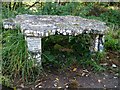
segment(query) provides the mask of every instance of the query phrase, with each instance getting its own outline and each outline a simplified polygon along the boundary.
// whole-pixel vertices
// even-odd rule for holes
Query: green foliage
[[[43,62],[46,67],[47,64],[47,68],[49,68],[50,70],[51,66],[53,70],[53,66],[55,68],[60,68],[67,67],[71,65],[75,62],[79,64],[79,65],[85,67],[83,68],[90,67],[94,70],[97,71],[101,71],[105,70],[105,68],[101,66],[99,61],[104,58],[105,54],[105,52],[100,52],[92,54],[89,50],[90,43],[91,37],[91,35],[87,34],[82,34],[84,35],[79,35],[75,37],[76,36],[64,36],[60,35],[50,36],[46,38],[43,39]],[[66,50],[72,49],[72,52],[66,51],[60,51],[60,49],[64,49],[66,48],[70,48]]]
[[[10,79],[7,77],[0,75],[0,84],[7,85],[5,86],[10,86]]]
[[[103,51],[104,52],[97,52],[91,55],[91,61],[89,61],[91,65],[93,70],[98,71],[102,71],[106,70],[106,68],[100,65],[100,61],[105,58],[105,54],[107,54]]]
[[[64,5],[60,5],[57,3],[46,2],[42,8],[38,10],[42,10],[40,11],[42,14],[49,15],[69,15],[73,13],[74,9],[75,7],[76,9],[76,7],[79,3],[74,2],[68,3],[67,3]]]
[[[95,62],[97,61],[91,61],[92,67],[93,65],[93,70],[98,71],[105,71],[105,68],[100,65],[98,65],[100,64]]]
[[[87,18],[98,19],[102,21],[107,22],[107,24],[111,25],[112,24],[120,26],[120,21],[119,19],[120,13],[119,9],[115,10],[117,9],[108,9],[109,7],[109,3],[85,3],[86,4],[77,2],[66,3],[65,5],[59,5],[58,3],[54,3],[49,2],[45,3],[41,9],[40,8],[38,12],[42,12],[39,14],[54,15],[75,15],[85,17]]]
[[[101,14],[100,17],[103,21],[105,21],[109,24],[114,24],[120,26],[120,11],[116,10],[113,10],[111,9],[106,12]]]
[[[26,40],[25,42],[24,36],[18,31],[20,30],[4,30],[2,33],[3,37],[2,44],[3,48],[2,49],[3,53],[2,51],[2,72],[3,76],[8,76],[9,74],[9,78],[13,80],[14,79],[18,79],[16,80],[22,79],[23,82],[30,82],[35,80],[41,71],[39,71],[40,69],[40,67],[35,66],[36,63],[34,59],[29,59],[27,58],[31,56],[30,55],[27,51]]]
[[[83,35],[73,36],[61,36],[63,35],[50,36],[46,38],[43,39],[43,44],[42,46],[43,50],[43,54],[42,56],[44,65],[47,65],[48,68],[54,67],[56,68],[60,68],[62,69],[63,67],[67,67],[71,65],[76,62],[77,63],[82,66],[86,68],[87,66],[91,67],[95,70],[100,70],[98,71],[102,70],[102,68],[99,64],[99,60],[104,57],[104,54],[102,53],[97,54],[97,52],[93,58],[93,56],[89,49],[91,39],[91,35],[89,34],[81,34]],[[94,61],[91,60],[94,58]],[[57,37],[57,41],[56,39]]]
[[[34,7],[37,9],[36,12],[33,10],[32,9],[30,10],[28,6],[22,3],[18,3],[14,4],[16,3],[11,4],[3,3],[2,8],[2,16],[3,18],[14,17],[18,14],[33,14],[42,15],[40,14],[45,15],[74,15],[85,17],[87,18],[98,19],[102,21],[106,22],[111,25],[112,24],[114,24],[120,26],[119,23],[120,25],[120,21],[119,19],[120,13],[119,9],[108,9],[110,4],[108,3],[95,3],[89,2],[85,3],[75,2],[67,2],[63,4],[65,5],[60,5],[59,3],[45,2],[47,3],[42,3]],[[118,6],[117,2],[116,5]]]
[[[106,50],[111,50],[120,51],[120,35],[119,37],[120,33],[120,30],[112,30],[114,31],[110,30],[108,34],[106,35],[105,39],[106,43],[105,41],[105,46]]]
[[[93,3],[89,3],[88,5],[87,3],[87,6],[82,5],[80,6],[79,15],[83,17],[88,17],[90,12],[93,8],[94,4]]]
[[[2,8],[2,18],[10,18],[11,17],[12,18],[16,16],[16,15],[23,14],[34,14],[34,12],[27,8],[25,8],[27,7],[23,5],[22,7],[20,6],[19,6],[15,9],[10,9],[9,5],[6,7],[3,3]]]

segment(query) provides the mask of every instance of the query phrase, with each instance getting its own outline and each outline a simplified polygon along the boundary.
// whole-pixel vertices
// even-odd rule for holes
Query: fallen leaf
[[[74,68],[73,71],[76,71],[77,69],[78,68]]]
[[[57,81],[60,79],[56,78]]]

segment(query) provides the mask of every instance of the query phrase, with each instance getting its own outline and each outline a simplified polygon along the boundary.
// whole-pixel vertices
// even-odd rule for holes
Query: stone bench
[[[93,38],[92,42],[91,43],[90,50],[91,52],[98,51],[103,51],[104,36],[106,31],[108,30],[108,28],[105,23],[97,20],[87,19],[77,16],[71,16],[69,15],[65,16],[61,16],[53,15],[55,16],[49,15],[29,15],[26,14],[22,15],[17,15],[16,18],[12,19],[7,19],[3,21],[3,25],[5,29],[15,29],[17,26],[20,27],[21,31],[24,35],[27,42],[28,50],[29,51],[33,53],[33,57],[41,64],[41,38],[46,37],[52,35],[58,34],[67,35],[73,35],[75,36],[81,34],[87,33],[91,33]]]

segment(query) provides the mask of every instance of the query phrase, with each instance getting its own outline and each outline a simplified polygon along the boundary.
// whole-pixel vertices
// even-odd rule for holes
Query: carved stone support
[[[104,35],[92,35],[91,45],[90,50],[91,52],[95,52],[100,51],[101,53],[104,49]]]
[[[95,39],[95,43],[93,44],[95,44],[94,49],[95,52],[99,51],[98,46],[99,48],[99,35],[96,35]]]
[[[97,51],[102,52],[104,49],[104,35],[92,35],[91,43],[90,50],[92,52],[99,52]]]
[[[41,49],[42,51],[41,46],[41,38],[39,37],[26,37],[25,35],[25,38],[27,42],[28,51],[32,53],[31,54],[32,58],[36,59],[36,62],[39,63],[40,67],[41,65],[41,51],[42,53]]]
[[[98,47],[98,51],[102,52],[104,49],[104,35],[99,35],[99,39],[97,40],[99,40]]]

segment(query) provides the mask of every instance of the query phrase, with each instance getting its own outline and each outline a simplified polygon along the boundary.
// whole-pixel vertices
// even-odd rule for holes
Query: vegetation
[[[58,2],[54,3],[50,2],[46,2],[46,3],[42,2],[30,3],[24,2],[26,3],[20,2],[12,2],[6,3],[8,2],[3,2],[2,5],[2,19],[14,17],[19,14],[26,14],[47,15],[70,15],[79,16],[87,18],[96,19],[106,22],[108,26],[109,25],[110,29],[105,38],[105,52],[104,52],[102,53],[97,53],[94,55],[90,53],[89,48],[90,41],[91,37],[87,34],[83,35],[79,35],[75,37],[73,36],[63,36],[61,35],[51,36],[44,38],[43,37],[42,49],[43,47],[43,52],[42,57],[43,67],[44,67],[50,70],[57,69],[55,70],[63,69],[73,64],[79,63],[84,69],[88,66],[97,71],[105,70],[105,68],[101,66],[99,62],[103,58],[106,51],[112,50],[120,52],[120,22],[120,8],[118,8],[120,4],[118,3],[111,2],[107,3],[95,3],[89,2],[91,3],[81,2],[83,3],[77,2],[62,2],[64,3]],[[26,42],[24,38],[19,29],[15,30],[4,30],[2,27],[2,37],[1,41],[2,45],[2,75],[4,75],[0,77],[0,80],[2,77],[3,84],[8,85],[10,85],[9,82],[14,82],[16,79],[21,80],[24,82],[32,82],[36,80],[36,76],[40,75],[39,67],[35,67],[35,60],[31,59],[29,61],[28,56],[31,55],[27,51]]]
[[[1,74],[10,75],[8,76],[15,79],[17,78],[21,79],[20,78],[24,79],[22,80],[26,82],[30,81],[29,82],[31,81],[29,80],[34,80],[36,76],[33,75],[35,72],[37,76],[38,74],[37,74],[39,70],[39,73],[40,73],[39,69],[36,67],[35,66],[35,62],[36,64],[35,60],[31,59],[28,59],[28,54],[30,57],[30,55],[27,51],[26,40],[25,42],[24,36],[19,32],[19,28],[18,30],[10,30],[4,31],[2,32],[3,38],[2,43],[3,49],[2,56],[3,60],[2,63],[2,67],[3,73]],[[15,34],[12,34],[13,33]]]

